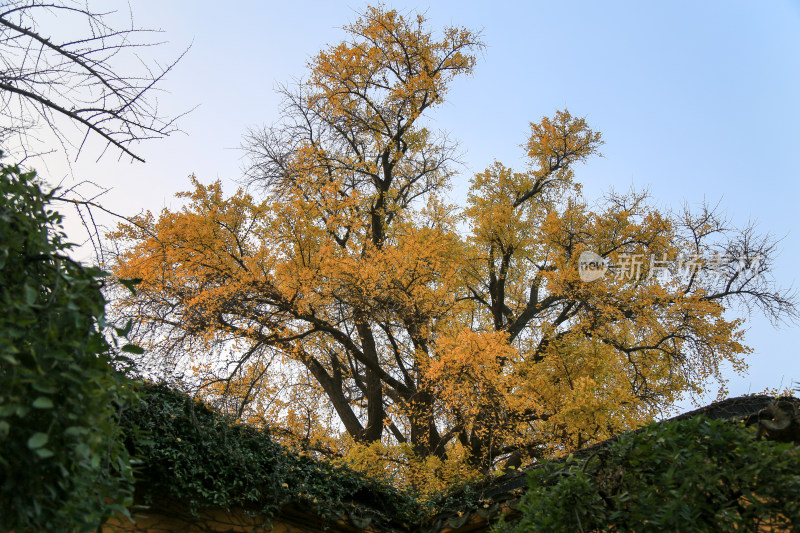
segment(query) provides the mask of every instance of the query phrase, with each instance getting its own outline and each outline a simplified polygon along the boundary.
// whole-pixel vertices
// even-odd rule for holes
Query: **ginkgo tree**
[[[582,198],[573,168],[597,153],[603,140],[583,119],[562,110],[531,125],[526,169],[514,170],[496,162],[472,179],[466,206],[449,205],[445,195],[455,174],[452,144],[430,128],[430,112],[443,102],[452,79],[472,73],[482,43],[477,33],[454,26],[434,35],[422,17],[374,6],[345,28],[347,39],[311,58],[307,80],[283,89],[285,105],[280,123],[248,134],[249,187],[226,197],[219,182],[205,185],[193,177],[184,208],[137,216],[110,235],[118,251],[113,271],[121,278],[142,278],[136,294],[118,299],[117,313],[135,320],[134,339],[149,350],[140,362],[144,370],[189,386],[246,421],[268,426],[276,437],[358,465],[369,472],[427,487],[498,467],[514,452],[532,459],[595,442],[648,421],[686,392],[700,392],[720,377],[721,364],[745,369],[742,321],[726,312],[732,305],[756,306],[775,319],[796,317],[794,294],[774,288],[767,277],[774,257],[774,242],[751,231],[730,229],[712,210],[666,212],[653,208],[642,193],[612,194],[592,207]],[[581,274],[581,253],[601,258],[604,276],[586,282]]]

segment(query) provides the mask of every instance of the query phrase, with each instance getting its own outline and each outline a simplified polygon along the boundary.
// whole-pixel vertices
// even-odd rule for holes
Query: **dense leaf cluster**
[[[177,502],[195,516],[200,510],[240,508],[270,519],[287,506],[308,510],[325,520],[336,520],[343,517],[376,521],[411,522],[418,516],[420,507],[411,494],[378,483],[353,472],[315,459],[297,450],[292,450],[272,440],[267,431],[240,424],[210,408],[200,401],[165,386],[142,383],[137,386],[141,394],[136,406],[122,415],[121,422],[130,446],[143,465],[137,474],[137,492],[141,488],[141,504],[152,505],[165,501]]]
[[[61,216],[47,207],[53,194],[41,191],[33,172],[23,172],[17,167],[0,164],[0,361],[0,531],[85,531],[95,527],[107,515],[124,512],[132,493],[132,473],[121,433],[116,423],[118,409],[128,395],[127,379],[118,369],[126,361],[103,335],[105,300],[101,292],[103,271],[83,266],[66,256],[69,247],[60,228]]]
[[[499,530],[504,532],[647,531],[760,531],[766,528],[782,531],[796,531],[800,525],[800,450],[796,445],[756,439],[754,430],[742,424],[697,417],[690,420],[652,423],[640,431],[627,434],[609,446],[581,461],[573,460],[548,464],[530,473],[528,492],[522,497],[519,509],[523,518],[513,526],[501,525]]]

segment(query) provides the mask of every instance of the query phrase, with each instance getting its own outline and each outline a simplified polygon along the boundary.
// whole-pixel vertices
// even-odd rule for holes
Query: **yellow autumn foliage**
[[[142,368],[178,379],[244,421],[270,428],[276,438],[380,477],[428,492],[497,468],[515,451],[532,460],[590,444],[651,420],[685,392],[702,392],[726,363],[744,369],[741,321],[724,313],[735,298],[769,299],[750,249],[710,213],[671,213],[652,208],[643,194],[612,195],[590,208],[574,178],[575,166],[598,152],[602,136],[566,110],[532,124],[526,148],[529,167],[519,172],[498,162],[473,177],[466,206],[448,205],[444,195],[453,177],[453,147],[429,129],[426,112],[443,103],[451,80],[471,73],[481,44],[477,34],[462,28],[446,28],[438,41],[423,19],[375,6],[346,28],[349,38],[312,58],[308,80],[286,95],[286,122],[251,135],[251,187],[226,197],[219,182],[204,185],[194,177],[183,208],[135,217],[110,235],[120,251],[113,270],[119,278],[142,278],[137,293],[117,301],[116,312],[135,321],[134,339],[149,350]],[[700,260],[687,276],[677,260],[718,250],[740,251],[751,271],[716,279],[710,261]],[[581,280],[579,260],[586,251],[602,257],[610,270],[594,281]]]

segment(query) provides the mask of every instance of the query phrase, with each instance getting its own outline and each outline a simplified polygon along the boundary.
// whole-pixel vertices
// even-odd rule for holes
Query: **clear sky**
[[[800,3],[796,0],[749,1],[593,2],[408,2],[387,3],[396,9],[425,11],[433,29],[452,24],[482,30],[487,45],[473,76],[453,83],[447,103],[430,116],[434,123],[460,141],[466,163],[451,195],[456,202],[464,197],[468,178],[496,160],[520,167],[529,123],[566,107],[605,135],[604,156],[576,169],[587,199],[595,199],[609,189],[648,188],[659,206],[678,209],[682,203],[718,202],[736,226],[757,220],[759,229],[783,239],[774,275],[780,287],[798,286],[800,258],[800,226],[797,222],[800,168]],[[205,182],[221,178],[233,193],[242,163],[239,148],[245,130],[278,120],[280,103],[273,88],[305,75],[307,58],[344,37],[340,28],[367,4],[354,2],[230,2],[130,0],[136,25],[163,29],[167,44],[158,51],[164,59],[174,56],[191,43],[191,49],[164,84],[159,106],[169,115],[200,105],[179,123],[185,134],[137,146],[147,164],[119,162],[112,156],[97,162],[89,150],[73,168],[78,176],[113,188],[102,202],[125,215],[179,204],[172,195],[187,188],[190,172]],[[800,328],[789,324],[777,329],[757,315],[749,318],[747,342],[754,350],[746,377],[729,374],[731,395],[800,383]],[[54,182],[65,172],[53,163],[47,169]]]

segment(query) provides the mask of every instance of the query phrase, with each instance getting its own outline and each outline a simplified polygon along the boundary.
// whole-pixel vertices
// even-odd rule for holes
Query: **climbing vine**
[[[518,508],[523,517],[515,525],[502,524],[495,530],[509,533],[540,531],[556,532],[597,531],[760,531],[766,528],[777,531],[795,531],[800,525],[800,503],[796,496],[800,491],[800,450],[797,445],[757,439],[754,429],[739,423],[697,417],[689,420],[652,423],[640,431],[627,434],[612,444],[581,460],[570,459],[549,463],[529,473],[529,487]]]

